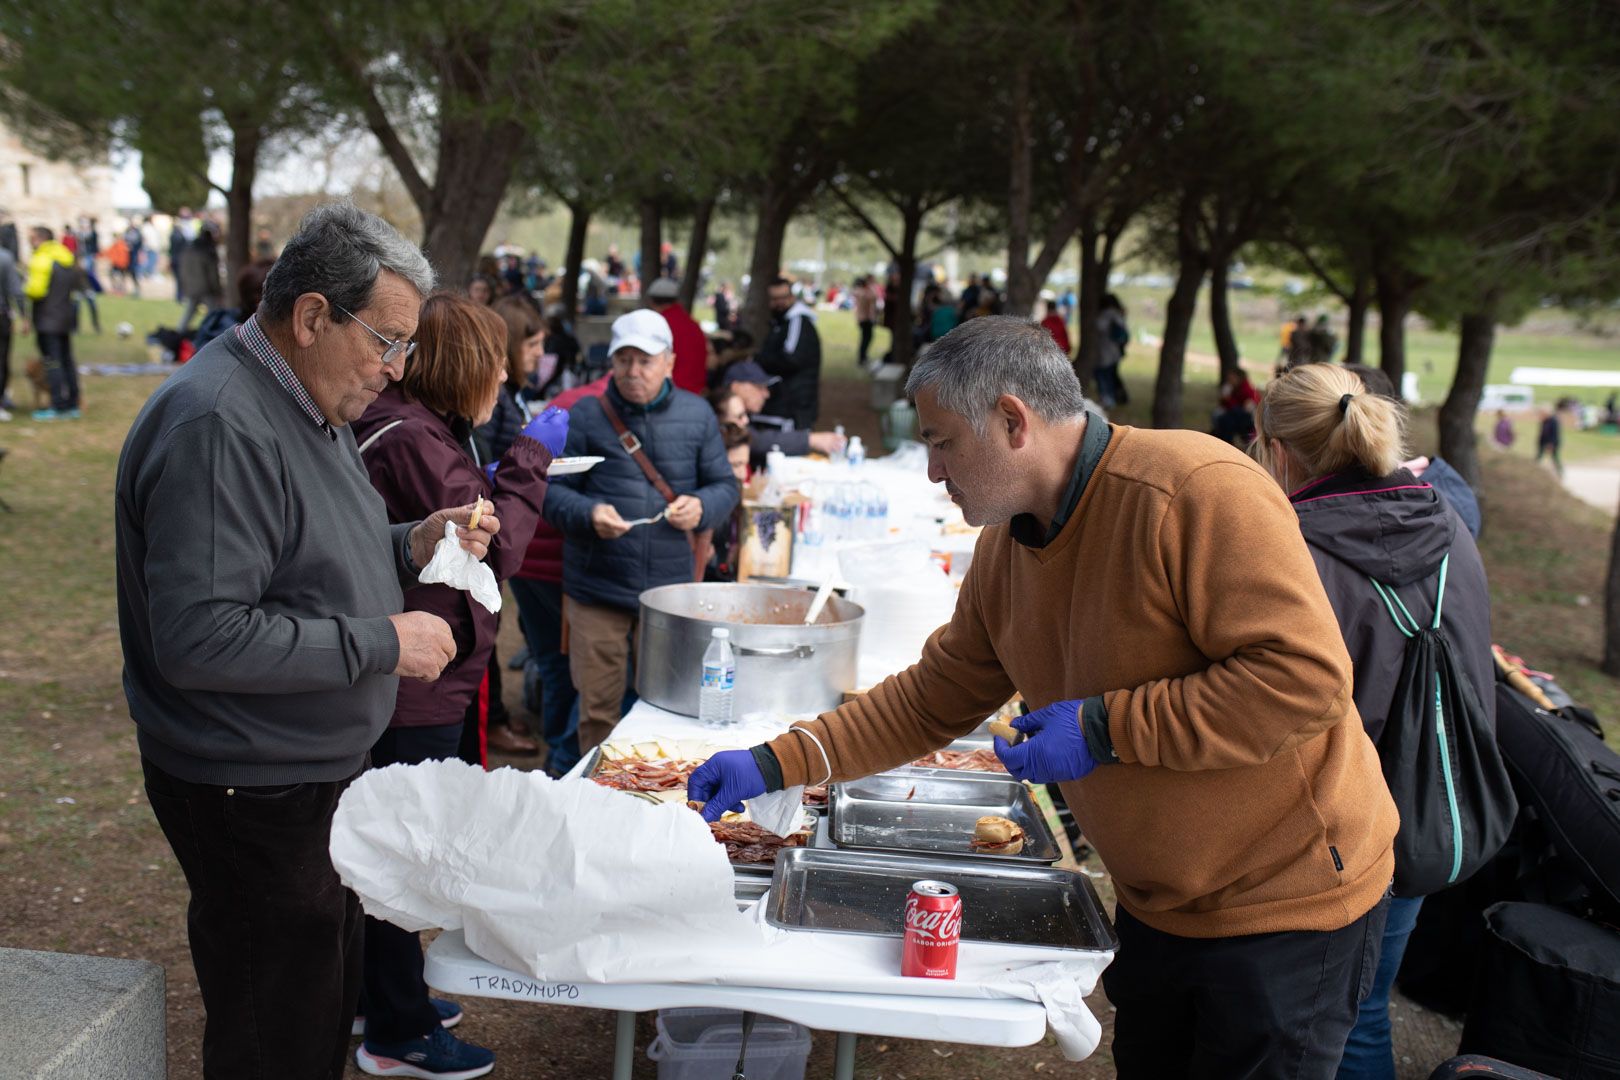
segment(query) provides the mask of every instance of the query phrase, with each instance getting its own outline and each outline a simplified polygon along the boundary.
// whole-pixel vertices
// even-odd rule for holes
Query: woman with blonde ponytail
[[[1436,490],[1404,469],[1406,417],[1400,402],[1369,392],[1355,374],[1335,365],[1313,364],[1294,368],[1271,380],[1257,410],[1253,454],[1288,494],[1343,633],[1354,669],[1354,700],[1367,731],[1385,760],[1395,752],[1382,737],[1403,706],[1397,693],[1407,646],[1406,633],[1393,622],[1382,593],[1397,597],[1413,622],[1427,628],[1433,622],[1449,639],[1462,674],[1486,710],[1485,717],[1494,733],[1494,702],[1488,588],[1480,557],[1468,529]],[[1376,975],[1348,1040],[1338,1075],[1339,1080],[1395,1077],[1388,1011],[1390,990],[1422,902],[1422,895],[1398,895],[1389,908]]]

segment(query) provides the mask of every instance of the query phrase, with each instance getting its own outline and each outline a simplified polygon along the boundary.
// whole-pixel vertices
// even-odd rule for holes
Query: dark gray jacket
[[[1370,736],[1377,742],[1388,717],[1407,644],[1368,578],[1392,588],[1423,627],[1432,622],[1440,561],[1450,553],[1441,624],[1483,705],[1494,718],[1494,662],[1491,650],[1489,589],[1475,542],[1457,514],[1434,489],[1405,470],[1377,479],[1359,471],[1329,477],[1291,496],[1304,535],[1341,628],[1354,670],[1354,701]]]
[[[626,521],[653,517],[667,504],[619,442],[597,398],[583,398],[571,407],[566,456],[602,456],[605,460],[586,473],[551,478],[544,506],[544,518],[565,536],[563,585],[565,593],[580,603],[638,610],[640,592],[650,588],[694,580],[692,551],[686,534],[663,521],[637,527],[616,540],[597,537],[589,517],[596,504],[610,502]],[[639,438],[652,462],[676,494],[695,494],[704,506],[699,529],[715,528],[724,523],[739,501],[740,489],[728,465],[717,420],[706,400],[666,383],[666,393],[647,409],[627,404],[610,383],[606,395],[629,430]]]
[[[404,543],[411,524],[390,526],[383,501],[372,486],[347,426],[333,439],[304,412],[264,365],[229,332],[212,342],[153,394],[131,427],[119,461],[116,486],[117,585],[125,689],[143,755],[184,781],[251,786],[340,780],[357,771],[394,711],[399,640],[387,617],[403,609]]]

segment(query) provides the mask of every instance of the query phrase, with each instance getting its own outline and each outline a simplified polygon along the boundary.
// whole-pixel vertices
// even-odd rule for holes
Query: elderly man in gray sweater
[[[207,1014],[203,1074],[208,1077],[340,1077],[344,1069],[360,974],[359,906],[331,866],[327,848],[337,800],[390,720],[399,677],[435,680],[457,649],[448,626],[434,614],[403,611],[402,589],[413,586],[447,520],[469,525],[473,507],[443,509],[422,522],[391,524],[362,464],[349,425],[403,369],[433,272],[421,252],[381,220],[343,203],[313,210],[270,272],[257,315],[211,343],[151,397],[127,435],[116,483],[117,582],[126,696],[135,722],[149,800],[190,885],[189,942]],[[500,525],[486,513],[462,543],[480,558]]]

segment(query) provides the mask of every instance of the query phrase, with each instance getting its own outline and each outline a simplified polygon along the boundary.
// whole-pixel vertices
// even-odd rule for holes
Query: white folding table
[[[634,1059],[635,1017],[638,1012],[684,1007],[724,1008],[758,1013],[837,1033],[834,1080],[853,1080],[857,1036],[861,1034],[990,1046],[1021,1047],[1039,1042],[1048,1028],[1045,1008],[1037,1002],[1008,998],[949,998],[700,984],[599,984],[543,981],[498,967],[472,953],[459,930],[441,934],[427,949],[425,975],[428,985],[449,994],[613,1010],[617,1013],[613,1080],[629,1080]]]

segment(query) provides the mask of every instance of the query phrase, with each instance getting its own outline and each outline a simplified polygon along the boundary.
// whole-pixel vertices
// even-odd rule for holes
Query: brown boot
[[[538,754],[539,746],[535,740],[517,734],[506,726],[490,727],[487,733],[487,745],[490,751],[504,754],[525,756]]]

